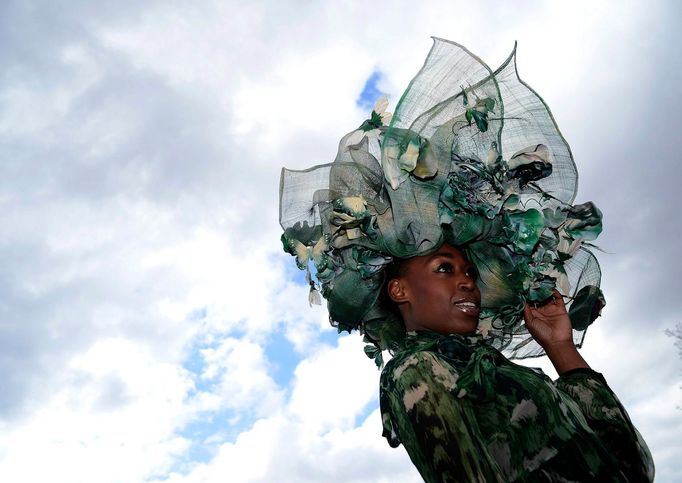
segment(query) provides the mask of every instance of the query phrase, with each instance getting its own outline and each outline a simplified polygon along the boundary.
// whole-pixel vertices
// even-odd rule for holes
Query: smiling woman
[[[527,329],[546,351],[560,376],[556,383],[534,370],[511,363],[475,332],[478,320],[480,296],[471,264],[458,249],[446,244],[433,254],[415,257],[401,263],[400,274],[388,279],[387,292],[398,305],[408,335],[404,350],[395,355],[382,372],[380,397],[384,435],[393,447],[402,443],[424,479],[429,482],[452,481],[650,481],[653,477],[653,464],[647,447],[618,400],[599,373],[592,371],[577,351],[571,337],[571,323],[560,294],[556,291],[553,299],[541,307],[526,306],[524,313]]]
[[[400,276],[390,279],[387,284],[387,294],[397,304],[407,331],[430,330],[442,334],[458,333],[463,334],[473,334],[477,328],[481,301],[480,291],[476,284],[476,269],[464,256],[460,251],[445,243],[440,249],[431,255],[404,260],[401,266]]]
[[[335,162],[303,171],[282,170],[280,205],[283,247],[307,273],[313,303],[319,287],[328,304],[331,323],[340,330],[359,330],[368,344],[364,350],[381,368],[384,350],[394,355],[382,371],[380,397],[384,435],[393,447],[402,443],[425,481],[651,481],[654,467],[647,447],[601,374],[593,371],[577,351],[585,332],[604,306],[599,267],[587,244],[601,232],[601,213],[592,202],[572,206],[578,178],[571,153],[544,101],[517,76],[514,53],[495,72],[461,45],[436,38],[426,62],[401,98],[392,117],[386,111],[387,99],[380,99],[368,119],[341,140]],[[547,355],[560,375],[558,382],[507,359]],[[309,273],[312,260],[319,285]]]

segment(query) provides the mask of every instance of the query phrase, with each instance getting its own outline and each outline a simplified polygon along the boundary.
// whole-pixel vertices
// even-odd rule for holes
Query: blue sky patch
[[[243,416],[232,410],[222,410],[214,412],[205,412],[182,428],[177,434],[191,441],[189,448],[175,460],[168,473],[176,472],[182,474],[188,474],[196,463],[207,463],[212,460],[222,444],[227,442],[234,443],[238,435],[252,427],[257,418],[251,417],[240,417],[236,423],[230,423],[236,416]]]
[[[378,86],[384,75],[379,70],[375,70],[367,80],[360,95],[356,100],[356,104],[361,108],[370,111],[373,107],[377,99],[386,94],[380,90]]]
[[[293,344],[287,339],[282,331],[279,330],[271,333],[264,347],[264,351],[270,363],[269,368],[269,373],[278,386],[285,388],[288,386],[292,379],[294,371],[302,357],[296,353]]]

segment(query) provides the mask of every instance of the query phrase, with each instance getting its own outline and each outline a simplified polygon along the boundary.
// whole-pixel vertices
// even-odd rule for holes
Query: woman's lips
[[[455,302],[454,305],[458,310],[468,315],[478,317],[480,313],[480,307],[476,303],[469,301],[462,301],[458,302]]]

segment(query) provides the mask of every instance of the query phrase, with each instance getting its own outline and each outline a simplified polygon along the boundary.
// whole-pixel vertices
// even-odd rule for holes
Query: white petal
[[[324,236],[321,236],[312,248],[311,253],[312,251],[312,257],[316,265],[320,262],[321,258],[326,250],[328,249],[328,245]]]
[[[308,302],[309,300],[309,306],[312,307],[312,305],[321,305],[321,297],[319,292],[315,289],[311,287],[311,289],[309,293]]]
[[[384,113],[388,105],[388,99],[386,95],[381,96],[376,102],[373,110],[378,114],[380,114]]]
[[[487,160],[486,165],[491,165],[495,163],[499,154],[495,146],[492,146],[489,150],[487,154]]]
[[[416,166],[419,155],[419,145],[414,143],[410,142],[406,150],[399,159],[399,164],[401,169],[405,171],[410,172],[414,170]]]
[[[296,254],[297,260],[299,266],[303,267],[307,266],[309,258],[309,254],[308,247],[304,245],[304,244],[297,240],[292,240]]]
[[[482,319],[480,320],[477,328],[477,332],[486,337],[490,331],[492,327],[492,322],[491,320],[486,318],[487,319]]]
[[[567,295],[570,294],[571,287],[569,279],[567,275],[563,273],[560,273],[559,277],[557,279],[557,283],[560,293]]]
[[[522,165],[534,162],[548,163],[549,157],[549,151],[548,147],[542,144],[537,144],[539,145],[530,146],[516,152],[509,160],[509,167],[512,169]]]
[[[558,245],[557,251],[571,255],[575,254],[582,243],[582,240],[572,240],[565,238],[562,236]]]
[[[342,198],[342,203],[351,213],[356,214],[364,212],[366,209],[367,204],[363,197],[361,196],[350,197],[346,197]]]
[[[385,178],[393,190],[397,190],[400,184],[401,176],[401,172],[399,168],[395,162],[390,159],[382,161],[384,173]]]

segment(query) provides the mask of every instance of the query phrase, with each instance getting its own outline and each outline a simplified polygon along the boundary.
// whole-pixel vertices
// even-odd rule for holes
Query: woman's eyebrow
[[[430,258],[433,259],[440,257],[448,258],[451,259],[455,257],[450,253],[448,252],[438,252],[431,255]]]
[[[453,260],[455,257],[452,253],[448,252],[438,252],[433,254],[428,258],[428,262],[438,258],[445,258],[451,260]],[[473,268],[477,269],[475,265],[467,259],[464,259],[464,265],[468,268]]]

